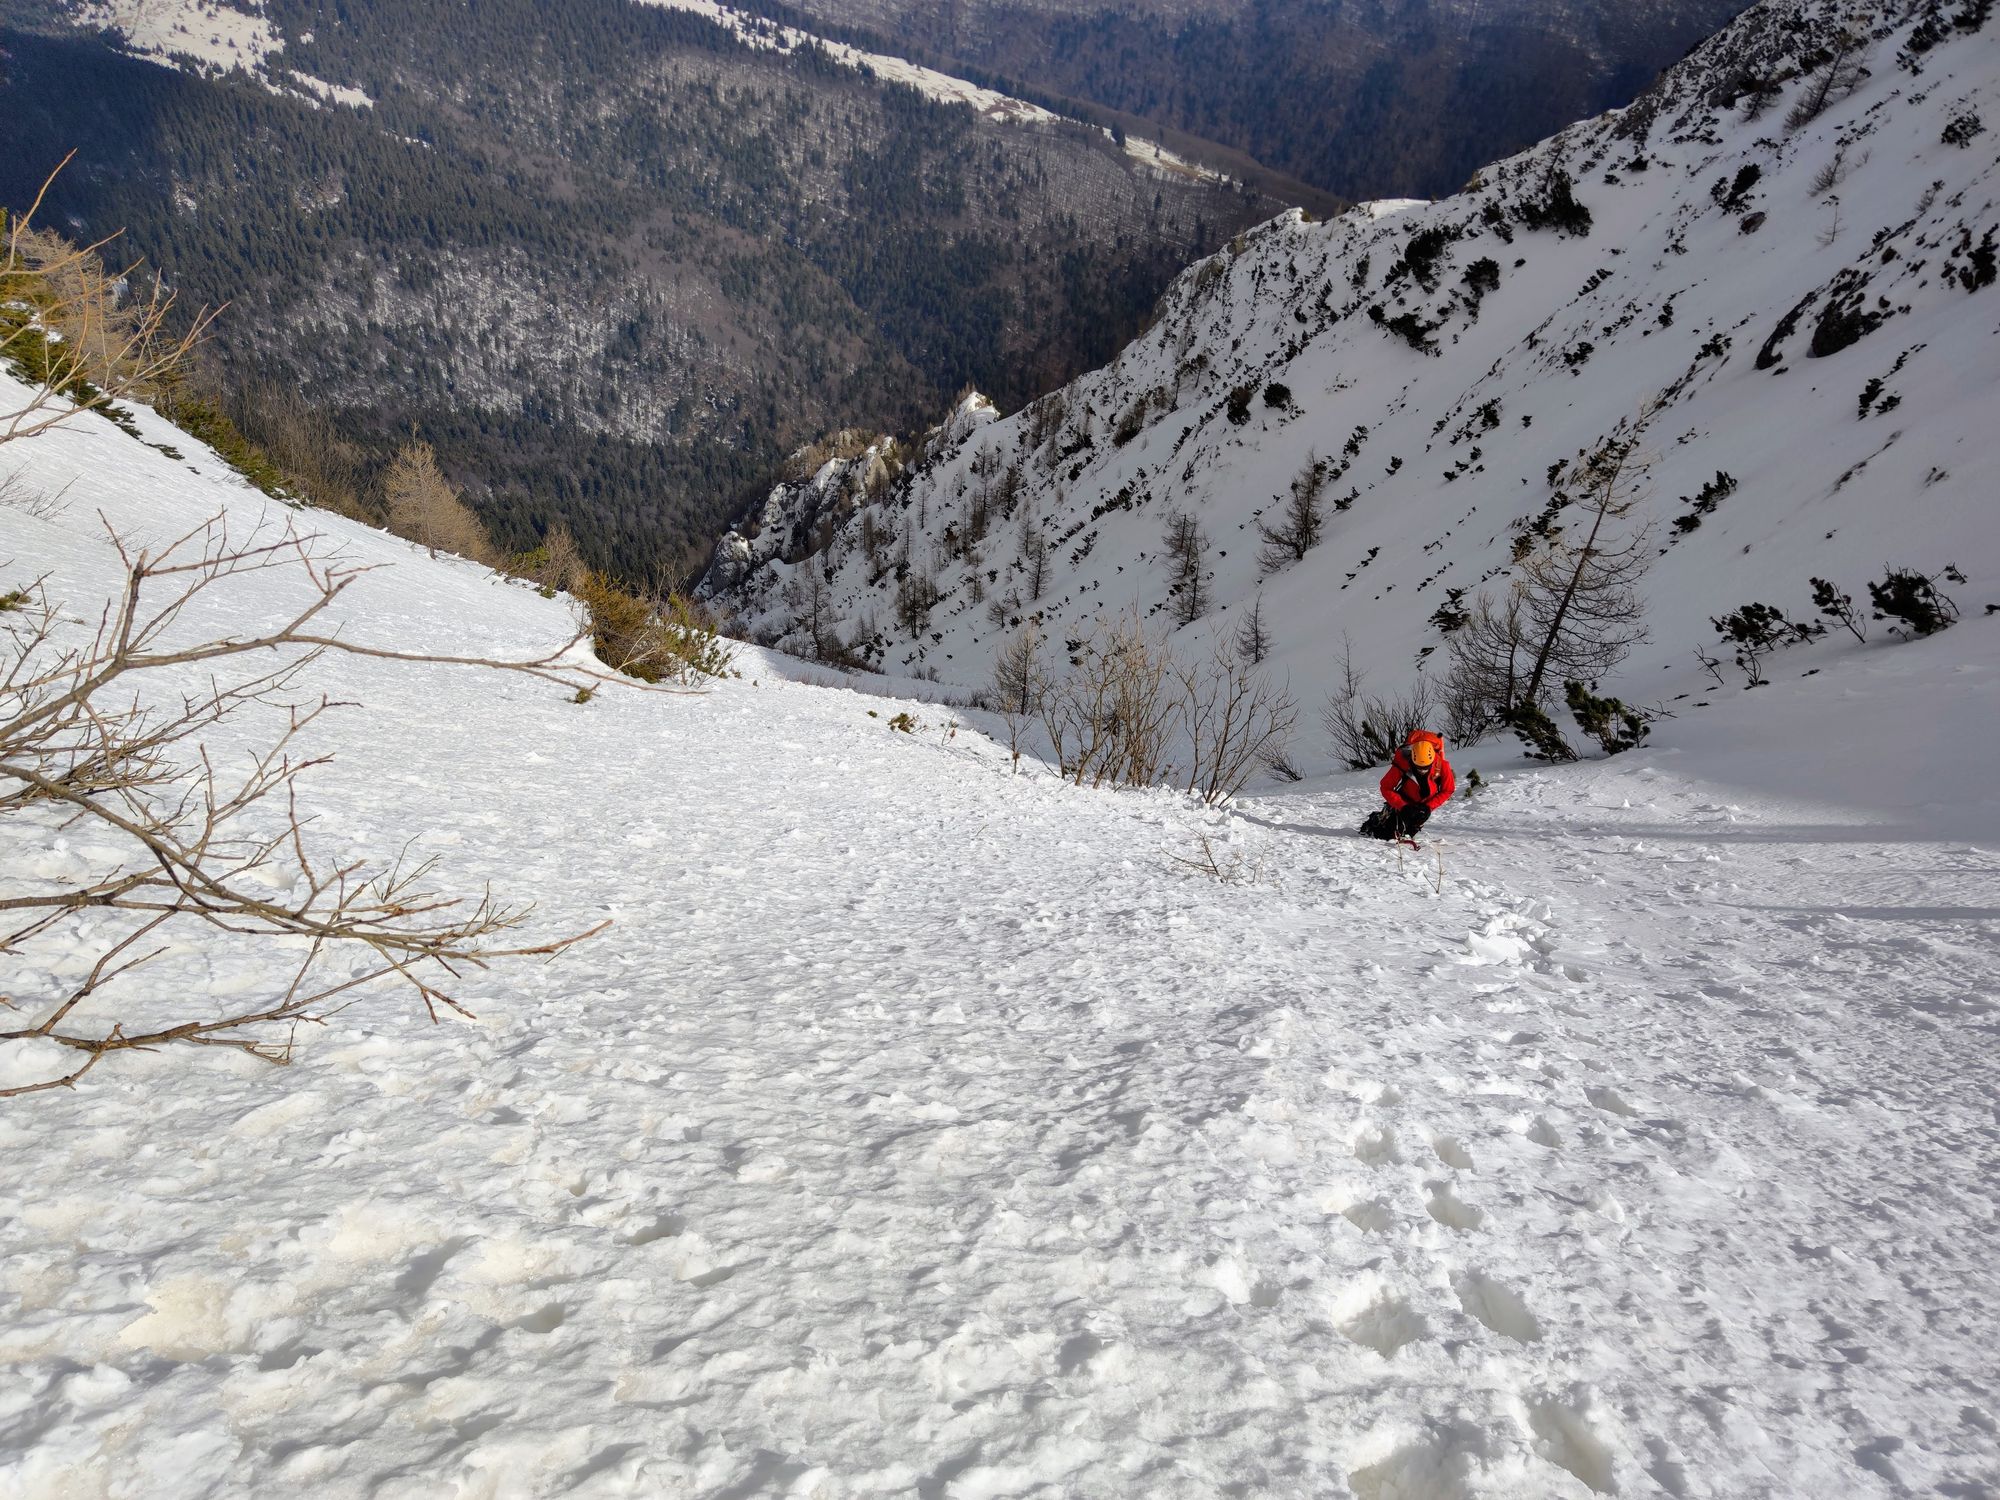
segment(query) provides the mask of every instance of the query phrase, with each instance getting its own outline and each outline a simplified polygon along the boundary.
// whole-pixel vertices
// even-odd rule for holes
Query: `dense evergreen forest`
[[[1740,0],[1581,0],[1510,0],[1501,6],[1466,0],[1134,0],[1085,4],[1033,0],[739,0],[743,7],[865,46],[883,49],[1032,98],[1086,100],[1246,151],[1266,166],[1347,198],[1445,195],[1479,168],[1564,126],[1630,100],[1656,73],[1742,8]]]
[[[239,421],[254,437],[271,392],[301,395],[377,459],[413,429],[432,442],[505,547],[527,547],[554,521],[570,524],[591,560],[639,580],[685,572],[793,446],[845,425],[908,430],[969,383],[1014,406],[1114,354],[1173,274],[1276,202],[1138,170],[1099,133],[1076,127],[1001,127],[834,64],[814,48],[755,53],[703,18],[621,0],[488,0],[472,11],[453,0],[270,0],[264,11],[287,42],[270,80],[292,69],[367,92],[373,108],[325,107],[242,75],[203,78],[130,59],[95,38],[0,28],[0,203],[26,203],[50,165],[76,149],[47,206],[48,222],[82,238],[125,228],[124,244],[194,304],[231,303],[210,351]]]

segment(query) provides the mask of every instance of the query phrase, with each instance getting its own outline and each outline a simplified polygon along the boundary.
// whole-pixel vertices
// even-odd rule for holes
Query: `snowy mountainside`
[[[1196,653],[1229,637],[1261,592],[1275,668],[1312,702],[1331,685],[1343,636],[1377,691],[1438,671],[1444,638],[1438,620],[1489,590],[1505,589],[1517,539],[1561,520],[1566,464],[1660,401],[1645,437],[1653,453],[1647,523],[1658,554],[1644,584],[1649,634],[1610,690],[1646,702],[1692,700],[1713,683],[1693,662],[1696,647],[1715,648],[1711,617],[1756,600],[1810,619],[1809,579],[1823,576],[1863,599],[1887,563],[1934,574],[1948,562],[1968,576],[1957,593],[1970,630],[1991,631],[1985,604],[2000,601],[2000,536],[1986,476],[1993,464],[1992,391],[2000,384],[2000,28],[1974,24],[1985,12],[1900,3],[1876,8],[1858,53],[1835,56],[1851,11],[1815,0],[1761,4],[1671,71],[1634,104],[1493,165],[1465,193],[1430,205],[1373,205],[1322,224],[1291,213],[1188,270],[1163,299],[1154,325],[1113,363],[1005,420],[928,440],[904,477],[833,530],[808,561],[801,549],[766,551],[746,572],[741,537],[726,543],[708,586],[759,639],[806,646],[785,597],[790,576],[807,566],[826,578],[841,643],[889,674],[934,676],[972,690],[988,682],[996,650],[1025,620],[1056,642],[1084,636],[1095,620],[1135,604],[1164,626],[1169,601],[1161,534],[1174,510],[1195,516],[1209,541],[1206,614],[1175,637]],[[1259,522],[1273,523],[1295,477],[1317,466],[1329,502],[1327,536],[1301,560],[1266,577],[1259,566]],[[1778,671],[1807,671],[1866,647],[1830,637],[1782,656]],[[935,602],[914,630],[895,625],[898,588],[914,573]],[[1825,109],[1793,126],[1831,70],[1862,60],[1852,93],[1827,88]],[[762,524],[786,530],[777,513],[807,497],[780,491]],[[1038,598],[1028,553],[1046,552]]]

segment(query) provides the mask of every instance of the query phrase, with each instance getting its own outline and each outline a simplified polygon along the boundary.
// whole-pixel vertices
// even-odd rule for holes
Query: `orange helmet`
[[[1429,768],[1443,752],[1444,741],[1441,735],[1429,730],[1418,729],[1411,732],[1406,743],[1409,759],[1414,766],[1423,769]]]

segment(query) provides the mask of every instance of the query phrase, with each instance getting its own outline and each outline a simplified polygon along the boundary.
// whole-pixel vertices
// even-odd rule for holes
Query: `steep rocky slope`
[[[1430,205],[1380,204],[1322,224],[1281,216],[1189,270],[1163,301],[1153,327],[1112,364],[1004,420],[969,408],[863,505],[831,475],[773,497],[759,537],[726,541],[709,585],[758,634],[805,651],[792,579],[811,568],[822,639],[893,673],[985,685],[998,647],[1028,622],[1059,647],[1131,604],[1165,630],[1180,609],[1162,553],[1170,515],[1190,513],[1206,536],[1202,616],[1174,634],[1193,653],[1234,634],[1260,593],[1274,667],[1310,698],[1334,684],[1343,639],[1384,690],[1436,673],[1460,612],[1507,589],[1520,552],[1575,517],[1577,457],[1646,418],[1647,493],[1629,522],[1655,553],[1644,587],[1649,634],[1614,681],[1626,695],[1669,702],[1717,685],[1694,664],[1697,646],[1728,658],[1711,618],[1754,600],[1811,621],[1810,580],[1824,577],[1858,600],[1889,564],[1967,576],[1951,588],[1969,617],[2000,596],[2000,534],[1990,510],[1991,396],[2000,375],[2000,293],[1993,290],[2000,206],[2000,39],[1981,6],[1878,5],[1860,34],[1843,30],[1849,11],[1810,0],[1775,0],[1748,13],[1627,109],[1586,122],[1487,170],[1467,193]],[[1301,475],[1317,476],[1326,534],[1300,561],[1265,572],[1257,527],[1275,524]],[[1839,631],[1776,659],[1793,672],[1860,645]]]

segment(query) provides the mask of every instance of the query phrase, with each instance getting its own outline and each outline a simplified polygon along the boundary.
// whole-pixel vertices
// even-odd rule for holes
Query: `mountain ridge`
[[[1509,587],[1518,542],[1546,537],[1575,499],[1561,472],[1654,403],[1655,491],[1638,514],[1652,529],[1651,634],[1612,681],[1640,701],[1687,701],[1719,687],[1690,662],[1697,649],[1728,657],[1710,621],[1754,600],[1810,620],[1809,578],[1835,578],[1857,599],[1886,564],[1967,572],[1970,607],[1998,594],[1992,536],[1979,520],[1980,393],[2000,377],[1993,275],[1996,205],[1994,34],[1940,6],[1877,6],[1871,36],[1845,42],[1840,9],[1782,0],[1757,6],[1626,109],[1582,123],[1487,170],[1466,194],[1430,205],[1356,211],[1324,224],[1282,215],[1187,271],[1163,299],[1153,327],[1114,361],[1018,414],[930,445],[897,484],[832,527],[812,557],[741,534],[725,541],[705,587],[756,638],[811,652],[784,591],[808,567],[840,653],[897,676],[928,675],[980,691],[1003,644],[1029,622],[1059,651],[1129,605],[1164,629],[1175,606],[1161,540],[1171,512],[1186,511],[1208,532],[1205,613],[1173,638],[1195,654],[1226,641],[1260,593],[1279,637],[1273,664],[1306,699],[1334,690],[1343,634],[1380,690],[1436,676],[1458,610]],[[1311,469],[1326,493],[1326,539],[1301,560],[1269,574],[1258,566],[1259,526],[1274,523],[1293,481]],[[837,473],[768,501],[763,525],[784,534],[795,511],[819,525]],[[1864,51],[1873,71],[1790,127],[1830,74]],[[967,505],[1007,494],[976,526]],[[1829,640],[1796,656],[1801,667],[1840,647]]]
[[[1580,3],[1576,0],[1422,0],[1397,6],[1316,4],[1300,0],[1135,0],[1077,5],[1058,0],[958,0],[942,8],[905,0],[755,0],[769,15],[805,14],[958,71],[1110,107],[1244,150],[1261,162],[1351,199],[1450,192],[1481,162],[1539,138],[1571,119],[1621,103],[1743,7],[1734,0],[1682,0],[1642,7]]]

